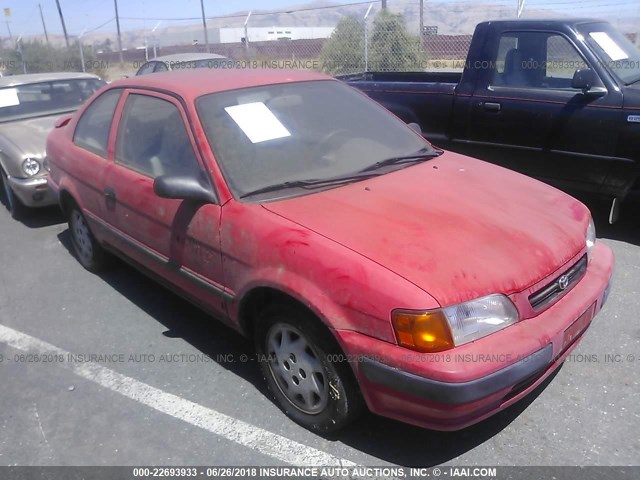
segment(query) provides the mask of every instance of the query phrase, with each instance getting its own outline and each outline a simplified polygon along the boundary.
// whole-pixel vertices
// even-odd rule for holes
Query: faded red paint
[[[277,289],[309,306],[332,331],[347,355],[372,355],[388,365],[425,378],[454,383],[482,378],[551,343],[556,360],[544,377],[559,365],[563,335],[568,326],[593,304],[598,311],[612,271],[613,256],[606,246],[598,244],[586,275],[570,293],[542,314],[533,312],[526,298],[585,253],[585,233],[590,216],[586,207],[565,193],[510,171],[453,153],[372,179],[292,199],[260,204],[243,203],[232,197],[209,146],[195,110],[195,99],[202,94],[259,85],[323,79],[332,80],[312,72],[254,71],[184,72],[143,76],[112,83],[105,89],[124,88],[160,96],[156,89],[173,92],[181,101],[173,100],[190,124],[189,132],[203,167],[209,172],[220,199],[220,205],[207,205],[192,211],[182,201],[156,198],[151,180],[114,164],[114,147],[123,98],[112,124],[108,159],[103,159],[74,145],[71,139],[82,109],[67,124],[55,129],[48,139],[52,186],[75,199],[87,216],[98,240],[114,247],[194,299],[219,318],[240,330],[239,308],[246,295],[259,286]],[[520,311],[521,321],[507,329],[445,353],[499,353],[511,355],[512,360],[486,362],[434,361],[435,357],[398,347],[390,320],[393,309],[432,309],[494,293],[508,294]],[[376,413],[432,428],[453,429],[474,423],[521,398],[544,379],[506,401],[509,388],[469,405],[445,406],[372,384],[362,375],[359,362],[352,364],[369,407]],[[227,302],[178,275],[179,266],[234,297]],[[116,188],[121,203],[115,208],[106,207],[103,190],[108,183]],[[158,258],[152,259],[131,246],[131,240],[151,250]]]

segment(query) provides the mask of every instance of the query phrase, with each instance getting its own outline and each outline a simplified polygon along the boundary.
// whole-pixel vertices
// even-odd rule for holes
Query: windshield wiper
[[[244,198],[259,194],[293,188],[298,188],[311,189],[326,186],[340,185],[373,177],[379,175],[372,173],[357,173],[359,174],[323,179],[311,179],[287,181],[267,186],[243,194],[238,198]]]
[[[372,165],[360,171],[361,173],[373,171],[386,166],[407,163],[414,163],[423,161],[438,157],[444,153],[444,150],[435,149],[433,150],[424,151],[424,153],[419,153],[420,151],[414,154],[409,155],[392,157],[379,161]]]

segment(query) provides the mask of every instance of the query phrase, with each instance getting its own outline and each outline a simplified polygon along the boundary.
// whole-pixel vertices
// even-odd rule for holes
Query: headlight
[[[495,294],[459,304],[431,311],[423,312],[397,310],[393,312],[392,317],[393,324],[399,344],[408,348],[424,352],[437,352],[453,348],[483,337],[500,330],[514,323],[519,320],[517,309],[507,297],[499,294]]]
[[[22,165],[22,169],[25,174],[30,177],[35,175],[39,173],[41,167],[39,162],[36,160],[31,158],[27,158]]]
[[[592,218],[590,218],[589,224],[587,228],[586,235],[586,239],[587,255],[589,262],[596,243],[596,232],[595,225]]]

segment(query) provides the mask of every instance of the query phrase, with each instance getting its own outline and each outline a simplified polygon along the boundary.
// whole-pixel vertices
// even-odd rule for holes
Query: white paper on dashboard
[[[4,89],[0,89],[0,108],[5,107],[15,106],[21,104],[18,97],[16,88],[6,88]]]
[[[246,103],[225,108],[226,111],[247,136],[252,143],[258,143],[266,141],[290,136],[291,134],[263,102]]]
[[[592,32],[589,34],[605,52],[611,59],[613,61],[617,61],[624,60],[629,58],[628,56],[616,42],[612,39],[609,36],[606,32]]]

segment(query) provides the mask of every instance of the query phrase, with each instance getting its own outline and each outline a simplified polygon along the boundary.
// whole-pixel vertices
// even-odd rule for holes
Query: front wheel
[[[25,216],[26,208],[12,190],[8,180],[7,176],[4,171],[0,167],[0,180],[2,184],[4,193],[5,204],[12,217],[17,220]]]
[[[107,254],[102,247],[97,241],[90,230],[85,218],[77,206],[75,206],[70,209],[68,223],[75,255],[84,268],[94,273],[102,270],[106,263]]]
[[[306,428],[321,433],[329,433],[339,430],[355,419],[362,409],[363,402],[351,369],[328,331],[315,317],[305,310],[285,305],[274,305],[266,309],[260,316],[255,339],[261,369],[276,403],[292,419]]]

